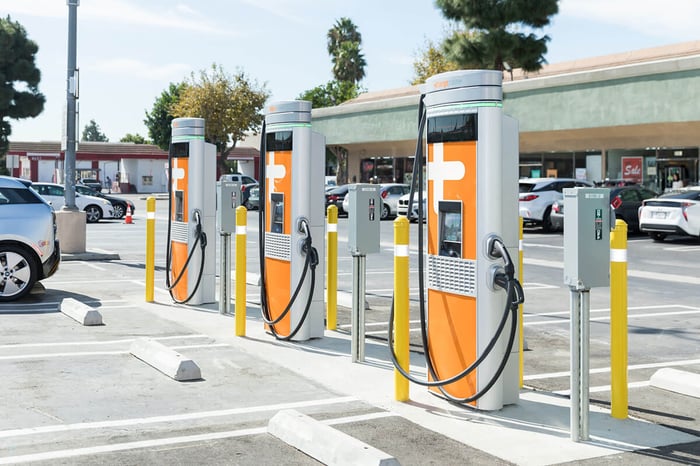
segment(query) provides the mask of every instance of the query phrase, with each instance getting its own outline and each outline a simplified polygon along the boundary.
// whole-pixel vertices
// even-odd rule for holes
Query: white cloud
[[[144,8],[141,2],[130,0],[99,0],[87,1],[83,0],[78,8],[78,21],[105,21],[191,31],[195,31],[218,35],[231,36],[239,35],[234,31],[218,25],[203,14],[183,4],[176,4],[161,10]],[[0,0],[0,9],[12,15],[23,15],[39,17],[62,18],[67,18],[68,8],[64,0]]]
[[[162,65],[158,65],[128,58],[114,58],[116,59],[101,60],[92,64],[87,64],[81,67],[83,71],[88,72],[108,73],[111,76],[123,76],[127,78],[125,82],[129,82],[128,77],[158,81],[171,81],[176,82],[181,80],[183,76],[188,74],[192,69],[190,65],[181,63],[171,63]]]
[[[560,4],[560,15],[573,17],[606,23],[647,35],[680,41],[697,40],[697,21],[700,16],[700,2],[695,0],[564,0]]]

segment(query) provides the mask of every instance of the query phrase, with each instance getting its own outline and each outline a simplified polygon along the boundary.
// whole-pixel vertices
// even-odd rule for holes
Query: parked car
[[[245,207],[249,210],[258,210],[260,206],[259,190],[260,190],[259,186],[255,186],[250,188],[248,198]]]
[[[658,193],[638,185],[624,185],[610,189],[610,203],[614,210],[616,219],[622,219],[627,223],[629,232],[635,232],[639,230],[639,221],[638,212],[644,200],[658,196]],[[550,218],[553,230],[563,230],[564,206],[563,201],[556,201],[552,206]]]
[[[247,204],[250,193],[250,189],[259,185],[258,181],[253,178],[249,176],[238,173],[234,173],[230,174],[222,174],[219,180],[223,180],[233,182],[237,182],[241,184],[241,205],[246,206],[250,211],[251,209]]]
[[[343,204],[348,192],[348,185],[342,185],[329,190],[325,194],[325,205],[326,209],[331,205],[335,205],[338,209],[338,216],[347,215],[347,211],[344,209]]]
[[[4,176],[0,176],[0,303],[18,299],[30,292],[36,282],[52,276],[58,269],[60,261],[60,249],[56,234],[55,214],[51,206],[34,191],[30,189],[31,181]]]
[[[382,198],[381,215],[381,219],[383,220],[397,215],[397,207],[399,198],[410,192],[410,186],[406,184],[390,183],[380,185],[380,197]],[[349,198],[347,195],[343,201],[343,209],[346,213],[349,207],[348,204]]]
[[[76,208],[86,212],[86,223],[95,223],[104,218],[114,218],[114,211],[112,205],[108,200],[93,196],[84,195],[76,192],[75,197]],[[52,205],[55,210],[61,209],[65,204],[65,190],[64,186],[58,184],[52,183],[37,182],[32,184],[32,188],[48,202]]]
[[[98,197],[106,200],[110,202],[113,208],[113,218],[118,219],[124,218],[128,208],[131,208],[132,216],[135,212],[135,204],[129,200],[95,191],[90,187],[82,185],[76,185],[75,188],[76,192],[82,195]]]
[[[550,231],[553,229],[551,221],[551,213],[554,202],[563,199],[563,188],[586,187],[594,187],[593,183],[584,180],[565,178],[532,178],[519,180],[519,214],[523,219],[525,224],[532,225],[540,225],[544,231]]]
[[[663,241],[668,234],[676,234],[700,237],[700,187],[692,187],[685,191],[667,194],[660,197],[644,200],[639,212],[639,227],[640,231],[648,233],[654,241]]]
[[[89,187],[95,191],[97,192],[101,192],[102,188],[102,183],[96,179],[94,178],[83,178],[79,180],[81,184]]]
[[[397,215],[407,216],[410,222],[418,221],[418,205],[419,207],[418,198],[421,193],[415,192],[414,194],[413,205],[409,216],[408,213],[408,208],[410,192],[399,198],[397,205]],[[428,212],[427,211],[427,192],[423,191],[422,195],[423,209],[423,222],[427,221]]]

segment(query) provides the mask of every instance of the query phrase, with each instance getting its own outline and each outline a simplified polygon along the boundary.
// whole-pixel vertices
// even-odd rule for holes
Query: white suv
[[[36,282],[49,277],[57,271],[60,261],[60,250],[56,235],[55,215],[50,205],[30,188],[30,181],[0,175],[0,302],[11,301],[22,297],[30,292]]]
[[[86,213],[86,223],[94,223],[104,218],[114,218],[114,213],[113,206],[108,200],[97,197],[80,194],[75,192],[75,201],[76,207]],[[62,185],[51,183],[37,182],[32,184],[32,188],[36,191],[57,210],[61,209],[65,203],[65,189]]]
[[[522,217],[525,224],[541,225],[543,230],[547,232],[553,230],[552,223],[550,217],[552,206],[555,201],[559,201],[563,199],[563,188],[586,187],[594,187],[594,184],[585,180],[566,178],[538,178],[526,179],[528,178],[519,180],[519,215]]]

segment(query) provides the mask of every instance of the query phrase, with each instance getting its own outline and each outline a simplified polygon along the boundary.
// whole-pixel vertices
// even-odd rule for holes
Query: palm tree
[[[362,80],[365,76],[365,70],[366,63],[364,56],[361,52],[361,35],[352,21],[348,18],[343,17],[336,21],[334,25],[327,33],[327,49],[332,58],[333,68],[333,73],[336,80],[356,83]]]

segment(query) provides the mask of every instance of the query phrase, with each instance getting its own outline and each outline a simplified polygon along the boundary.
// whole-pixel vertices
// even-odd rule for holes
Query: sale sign
[[[643,174],[642,170],[643,164],[643,157],[622,157],[621,161],[622,163],[622,179],[628,181],[632,181],[641,184],[643,180]]]

